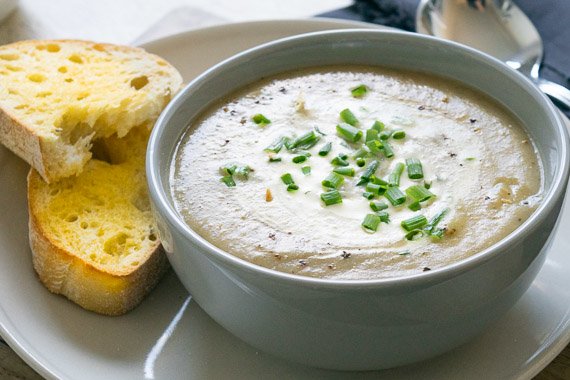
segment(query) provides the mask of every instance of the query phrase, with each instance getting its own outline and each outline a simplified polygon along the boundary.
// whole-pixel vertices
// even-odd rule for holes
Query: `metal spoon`
[[[529,78],[561,108],[570,109],[570,90],[562,86],[539,77],[539,73],[543,55],[543,42],[535,27],[525,14],[514,4],[509,0],[469,0],[465,1],[449,0],[421,0],[416,16],[416,28],[418,32],[456,41],[468,45],[485,52],[501,60],[511,67],[517,70]]]

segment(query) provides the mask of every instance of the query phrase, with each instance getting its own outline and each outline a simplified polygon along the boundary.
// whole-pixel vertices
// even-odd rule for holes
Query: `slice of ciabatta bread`
[[[70,40],[34,41],[18,42],[0,47],[0,142],[29,163],[48,182],[79,174],[91,156],[90,148],[93,140],[116,134],[121,138],[133,127],[144,124],[151,125],[171,98],[181,87],[182,79],[177,70],[163,59],[139,48]]]
[[[119,315],[135,307],[156,284],[169,266],[154,230],[147,190],[144,161],[149,130],[145,127],[137,127],[122,139],[113,137],[99,141],[94,149],[95,157],[88,162],[80,175],[63,179],[56,183],[47,184],[35,169],[31,168],[28,178],[29,232],[33,258],[33,265],[42,283],[53,293],[61,294],[88,310],[108,315]]]

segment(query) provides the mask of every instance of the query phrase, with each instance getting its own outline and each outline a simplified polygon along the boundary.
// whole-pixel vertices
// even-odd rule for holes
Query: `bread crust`
[[[33,266],[40,280],[51,293],[62,295],[86,309],[98,313],[111,316],[121,315],[136,307],[149,292],[153,289],[170,266],[160,243],[157,241],[146,261],[128,273],[112,273],[96,268],[76,255],[62,248],[46,234],[37,218],[33,196],[34,192],[30,190],[29,184],[33,168],[28,175],[29,238],[30,245],[32,252]]]

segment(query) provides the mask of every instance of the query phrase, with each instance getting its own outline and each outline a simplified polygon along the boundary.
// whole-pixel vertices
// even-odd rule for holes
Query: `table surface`
[[[124,44],[130,44],[143,41],[173,33],[181,29],[230,22],[280,18],[303,18],[349,5],[352,0],[298,0],[278,1],[256,0],[110,0],[85,1],[64,0],[20,0],[15,11],[0,24],[0,45],[22,39],[63,38],[85,39]],[[41,377],[19,358],[4,342],[0,340],[0,379],[40,379]],[[534,379],[540,380],[570,379],[570,345]],[[174,13],[180,14],[176,22],[162,23],[160,22]],[[185,12],[176,12],[183,7]]]

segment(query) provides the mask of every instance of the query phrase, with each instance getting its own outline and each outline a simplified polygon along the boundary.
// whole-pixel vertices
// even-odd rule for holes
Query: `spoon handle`
[[[570,110],[570,90],[560,85],[550,81],[541,78],[537,80],[537,84],[541,91],[542,91],[552,99],[557,106],[563,106],[566,110]]]

